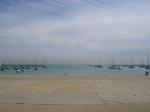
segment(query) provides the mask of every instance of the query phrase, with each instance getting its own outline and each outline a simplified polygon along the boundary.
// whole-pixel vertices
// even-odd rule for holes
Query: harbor
[[[10,60],[10,59],[5,58],[5,60],[1,60],[0,71],[0,76],[1,74],[6,75],[13,74],[32,75],[41,75],[39,74],[48,75],[64,75],[62,74],[67,73],[70,75],[101,75],[116,75],[118,76],[122,74],[129,76],[132,75],[142,76],[148,71],[149,73],[150,69],[150,59],[148,54],[144,57],[146,58],[137,58],[135,60],[135,56],[128,59],[125,64],[120,58],[120,60],[114,57],[113,57],[111,61],[107,61],[109,60],[104,58],[99,62],[97,61],[95,65],[95,63],[89,64],[52,64],[48,61],[42,60],[27,60],[26,61],[20,60],[16,60],[16,63],[12,63]],[[142,60],[142,64],[140,60],[140,59]]]
[[[0,0],[0,112],[150,112],[150,11],[150,0]]]

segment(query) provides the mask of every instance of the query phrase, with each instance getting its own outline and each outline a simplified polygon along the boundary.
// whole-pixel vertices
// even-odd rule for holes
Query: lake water
[[[85,65],[51,65],[47,66],[47,68],[38,68],[38,70],[34,70],[34,68],[30,69],[25,69],[25,72],[20,73],[26,75],[41,75],[39,74],[46,75],[64,75],[65,72],[69,74],[70,75],[101,75],[99,76],[104,75],[120,75],[118,76],[123,75],[139,75],[143,76],[144,75],[146,70],[145,69],[136,67],[131,69],[132,68],[127,68],[125,67],[120,70],[115,70],[109,69],[105,66],[102,68],[96,68],[91,66]],[[1,71],[0,70],[0,74],[7,74],[5,75],[10,74],[8,75],[13,74],[17,74],[15,70],[11,69],[7,69],[9,70]]]

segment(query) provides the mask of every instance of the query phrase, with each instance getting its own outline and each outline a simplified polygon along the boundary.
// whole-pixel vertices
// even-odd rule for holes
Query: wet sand
[[[150,112],[150,77],[138,76],[70,76],[66,78],[63,76],[57,76],[27,75],[23,75],[0,75],[0,112],[27,112],[25,111],[32,112],[89,112],[114,112],[118,111],[125,112]]]

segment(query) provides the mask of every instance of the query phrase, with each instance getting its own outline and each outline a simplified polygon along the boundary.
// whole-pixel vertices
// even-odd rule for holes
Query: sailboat
[[[144,68],[145,67],[144,60],[145,59],[141,59],[141,63],[137,66],[140,68]]]
[[[33,68],[34,66],[34,70],[38,70],[37,62],[37,58],[35,58]]]
[[[20,73],[21,71],[19,67],[16,71],[16,73]]]
[[[1,67],[1,71],[5,71],[5,61],[3,57],[2,62],[0,69]]]
[[[135,66],[133,64],[133,55],[132,57],[132,61],[131,65],[128,66],[128,68],[135,68]]]
[[[147,66],[146,64],[145,69],[150,69],[150,63],[149,56],[149,52],[147,55]]]
[[[120,66],[115,65],[114,62],[114,56],[113,58],[113,64],[107,67],[109,69],[114,69],[121,70]]]
[[[101,59],[100,57],[99,64],[97,65],[92,66],[98,68],[103,68],[103,66],[101,64]]]
[[[2,64],[0,67],[1,71],[4,71],[5,69]]]

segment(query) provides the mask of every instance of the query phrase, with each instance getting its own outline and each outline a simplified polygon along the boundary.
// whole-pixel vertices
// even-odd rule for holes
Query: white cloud
[[[147,7],[138,9],[134,9],[142,4],[136,4],[133,8],[131,4],[131,6],[127,7],[123,7],[119,6],[106,9],[95,7],[97,8],[92,7],[88,9],[83,9],[69,17],[61,18],[53,19],[55,18],[45,18],[38,20],[26,22],[22,24],[17,24],[13,27],[0,28],[0,39],[1,39],[0,43],[4,43],[1,46],[8,49],[8,45],[11,46],[16,46],[13,48],[18,49],[24,49],[30,52],[38,51],[39,53],[44,51],[45,55],[50,55],[52,52],[55,56],[60,54],[62,57],[76,55],[82,59],[86,55],[92,55],[89,53],[93,53],[95,58],[97,55],[113,53],[112,54],[116,53],[116,55],[120,55],[120,51],[124,51],[130,53],[133,51],[137,52],[138,51],[149,51],[150,45],[146,43],[148,43],[150,34],[149,30],[150,24],[149,19],[150,21],[150,14]],[[59,3],[55,3],[55,5],[59,5]],[[3,52],[6,52],[4,48]],[[78,3],[82,2],[79,0]]]

